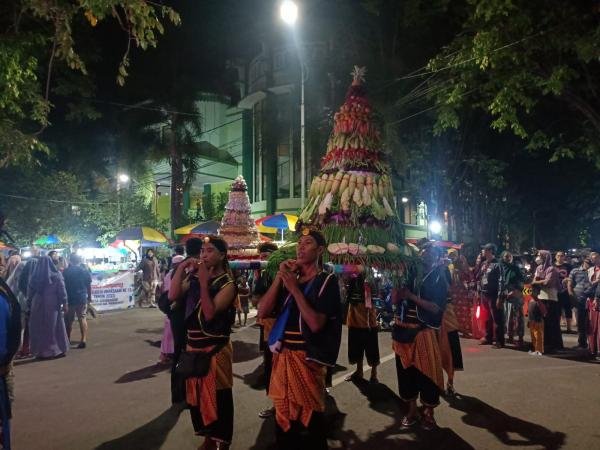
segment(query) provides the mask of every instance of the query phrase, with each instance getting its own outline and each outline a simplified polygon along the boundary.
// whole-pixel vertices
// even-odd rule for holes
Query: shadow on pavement
[[[61,359],[66,357],[68,355],[65,353],[54,357],[36,357],[32,356],[30,357],[17,360],[14,360],[14,366],[18,366],[33,363],[39,363],[56,360]]]
[[[273,416],[262,421],[261,427],[258,434],[255,443],[247,450],[277,450],[275,439],[275,420]]]
[[[339,364],[337,364],[333,367],[332,371],[332,375],[334,375],[338,373],[339,372],[344,372],[348,370],[348,368]]]
[[[14,366],[19,366],[28,364],[33,363],[40,362],[44,361],[33,357],[28,357],[30,358],[26,358],[17,360],[14,361]]]
[[[130,372],[128,372],[116,380],[115,383],[120,384],[133,382],[155,377],[156,374],[161,372],[170,370],[171,364],[152,364],[152,365]]]
[[[164,327],[159,327],[161,328],[143,328],[137,329],[136,328],[135,333],[142,334],[162,334],[164,329]]]
[[[356,383],[359,388],[369,401],[369,407],[394,419],[393,423],[382,430],[372,433],[364,441],[352,430],[344,430],[344,424],[346,415],[338,410],[334,399],[329,396],[326,408],[326,418],[329,431],[328,436],[330,443],[335,443],[333,448],[360,450],[385,450],[389,449],[424,450],[428,449],[445,450],[474,450],[474,448],[453,431],[447,428],[438,428],[429,432],[421,430],[418,426],[408,431],[401,431],[400,422],[403,415],[404,405],[401,399],[387,386],[379,383],[371,384],[364,380]]]
[[[566,349],[559,352],[543,355],[555,359],[586,363],[591,364],[600,364],[600,361],[595,359],[591,356],[587,350],[580,350]]]
[[[127,450],[132,449],[159,450],[164,443],[170,431],[176,424],[180,415],[184,408],[179,405],[175,405],[170,408],[154,419],[138,428],[116,439],[102,443],[94,450]]]
[[[366,398],[369,402],[369,407],[374,410],[389,417],[395,417],[404,413],[404,403],[396,393],[386,385],[381,383],[371,383],[364,379],[353,379],[352,382]]]
[[[446,399],[451,407],[465,413],[462,419],[464,423],[487,430],[506,446],[540,446],[548,450],[556,450],[562,448],[565,442],[565,434],[561,432],[554,432],[540,425],[511,416],[476,398],[458,394],[456,397],[450,397]],[[520,435],[522,439],[514,439],[509,436],[513,433]]]
[[[233,350],[233,363],[238,363],[250,361],[255,359],[260,356],[259,347],[257,343],[252,343],[236,340],[232,340]]]
[[[161,346],[161,340],[155,341],[154,341],[150,339],[146,339],[145,342],[149,344],[149,345],[153,347],[160,348]]]
[[[386,450],[390,449],[423,450],[429,449],[444,450],[474,450],[474,448],[453,431],[447,428],[439,428],[430,432],[425,432],[416,427],[412,430],[405,432],[400,431],[400,423],[404,408],[403,402],[399,398],[390,388],[382,384],[371,384],[366,381],[355,383],[359,389],[369,400],[369,407],[383,414],[393,418],[394,422],[383,430],[375,432],[363,440],[352,429],[345,429],[345,421],[347,414],[339,410],[334,397],[327,395],[326,400],[325,417],[328,441],[330,448],[360,450]],[[251,446],[249,450],[272,450],[276,448],[274,437],[275,433],[274,418],[269,418],[263,422],[255,443]]]
[[[263,390],[266,386],[264,370],[264,366],[261,362],[252,372],[242,375],[234,374],[233,376],[243,381],[245,385],[246,385],[255,390]]]

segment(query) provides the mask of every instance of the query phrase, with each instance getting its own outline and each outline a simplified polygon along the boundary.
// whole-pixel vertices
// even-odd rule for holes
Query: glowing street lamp
[[[298,7],[294,1],[286,0],[281,3],[280,8],[280,16],[283,21],[289,25],[294,25],[298,18]]]
[[[436,220],[435,220],[430,223],[429,228],[432,234],[437,235],[442,231],[442,226],[440,222]]]
[[[305,67],[300,54],[300,49],[298,44],[298,54],[301,71],[301,90],[300,113],[301,117],[300,142],[300,156],[301,168],[300,172],[301,184],[301,207],[305,207],[306,175],[306,163],[305,140]],[[292,28],[297,21],[299,16],[297,4],[291,0],[284,0],[280,5],[280,19]]]
[[[408,203],[409,199],[406,197],[402,197],[401,200],[402,203]]]
[[[117,223],[120,227],[121,217],[120,195],[120,190],[121,184],[126,184],[129,182],[130,178],[128,174],[122,173],[117,176]]]

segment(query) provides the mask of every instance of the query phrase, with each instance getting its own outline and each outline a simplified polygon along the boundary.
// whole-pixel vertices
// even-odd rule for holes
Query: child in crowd
[[[532,344],[532,348],[529,352],[530,355],[542,356],[544,349],[544,317],[546,314],[546,310],[545,306],[538,298],[540,290],[539,286],[533,286],[532,291],[532,298],[529,303],[528,308],[528,326],[530,330]]]
[[[238,280],[239,307],[237,307],[238,325],[239,326],[246,326],[247,321],[247,317],[249,313],[249,305],[250,289],[246,277],[243,275],[241,275]],[[242,313],[244,316],[243,325],[241,317]]]

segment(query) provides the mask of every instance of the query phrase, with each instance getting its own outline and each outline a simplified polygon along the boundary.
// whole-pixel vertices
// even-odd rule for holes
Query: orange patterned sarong
[[[263,338],[264,342],[268,342],[269,337],[272,329],[275,324],[276,320],[275,318],[263,318],[265,319],[261,319],[261,323],[260,323],[263,327]]]
[[[348,307],[348,313],[346,317],[346,325],[350,328],[373,329],[378,327],[376,316],[376,312],[374,308],[367,308],[364,303],[360,303],[356,304],[350,304]]]
[[[447,373],[450,378],[453,378],[455,370],[454,365],[452,352],[448,336],[448,333],[459,330],[459,324],[452,304],[448,304],[444,313],[441,327],[438,331],[439,341],[439,346],[443,370]]]
[[[412,343],[402,343],[392,340],[392,346],[394,351],[399,357],[403,367],[406,368],[413,366],[423,374],[430,379],[442,390],[444,389],[444,384],[441,355],[435,330],[427,328],[419,332]]]
[[[212,357],[211,364],[208,374],[204,377],[200,378],[188,378],[186,381],[186,400],[188,404],[193,407],[199,407],[202,417],[203,422],[206,426],[218,419],[217,400],[217,390],[232,388],[233,384],[232,359],[232,345],[230,341],[222,350]],[[186,351],[200,351],[207,352],[213,349],[214,345],[201,349],[195,349],[188,346]]]
[[[286,432],[291,428],[290,422],[298,420],[307,428],[311,419],[313,411],[321,412],[325,411],[325,382],[326,368],[320,364],[306,360],[306,351],[285,349],[281,353],[273,355],[272,372],[268,395],[272,399],[276,412],[276,420],[279,426]]]

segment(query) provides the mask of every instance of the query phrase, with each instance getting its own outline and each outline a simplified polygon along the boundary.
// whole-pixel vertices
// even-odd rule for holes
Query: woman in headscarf
[[[27,316],[29,312],[26,296],[19,290],[19,280],[25,266],[26,262],[20,262],[13,270],[10,276],[7,280],[7,284],[16,298],[18,302],[20,307],[21,323],[22,331],[24,331],[26,326],[27,320]],[[26,349],[30,346],[23,341],[22,347]]]
[[[31,300],[29,327],[30,331],[30,348],[33,355],[39,358],[50,358],[64,356],[70,346],[62,313],[68,309],[67,302],[67,295],[62,275],[58,270],[50,257],[44,256],[39,259],[32,272],[28,287],[28,296]]]
[[[504,251],[501,256],[500,267],[501,267],[503,283],[503,294],[505,299],[504,308],[507,325],[508,343],[513,345],[515,330],[518,337],[518,348],[523,347],[524,343],[523,339],[524,335],[524,325],[523,300],[522,291],[524,283],[524,277],[520,268],[514,263],[512,254],[508,251]]]
[[[547,314],[544,319],[544,353],[552,353],[563,348],[563,344],[560,326],[560,306],[558,302],[558,293],[560,286],[560,280],[558,271],[553,265],[551,253],[545,250],[540,250],[538,255],[540,258],[540,264],[536,269],[534,280],[531,284],[540,286],[540,290],[539,299],[546,305]]]
[[[215,236],[204,237],[200,261],[194,258],[185,260],[179,264],[185,268],[195,265],[200,286],[200,295],[194,312],[187,321],[187,340],[186,353],[204,352],[211,356],[208,373],[201,377],[188,377],[186,381],[186,399],[190,409],[192,423],[196,434],[205,436],[205,440],[200,450],[228,449],[233,436],[234,407],[232,390],[233,386],[231,328],[235,318],[234,301],[237,295],[237,289],[227,259],[227,244],[222,238]]]
[[[472,320],[471,313],[473,306],[473,301],[469,289],[469,283],[473,283],[474,279],[472,272],[464,255],[459,255],[452,267],[451,274],[452,282],[449,290],[452,301],[453,308],[458,322],[458,330],[462,333],[463,337],[471,337],[472,331]]]

